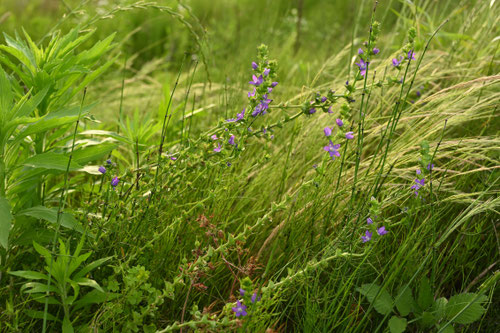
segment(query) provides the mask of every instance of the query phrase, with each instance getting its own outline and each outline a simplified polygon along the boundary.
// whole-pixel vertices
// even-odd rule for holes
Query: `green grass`
[[[69,99],[58,83],[44,93],[49,81],[35,81],[32,86],[18,73],[28,69],[9,54],[12,67],[0,58],[7,79],[12,95],[0,102],[43,99],[29,117],[40,122],[44,114],[57,118],[56,110],[73,105],[73,113],[50,124],[44,132],[16,141],[30,121],[24,119],[5,141],[1,171],[5,175],[0,198],[0,218],[9,219],[8,245],[0,248],[0,331],[23,331],[106,331],[301,332],[385,332],[393,315],[402,317],[397,298],[402,287],[410,290],[417,302],[408,318],[408,332],[450,332],[444,327],[457,313],[451,311],[427,325],[424,316],[437,316],[437,309],[421,305],[445,297],[451,304],[453,297],[465,292],[479,294],[453,323],[455,332],[497,332],[498,328],[499,192],[500,128],[498,118],[500,95],[498,48],[499,4],[494,1],[380,1],[374,13],[371,1],[183,1],[162,1],[157,5],[126,1],[101,7],[85,2],[67,1],[52,5],[50,1],[33,1],[21,9],[11,0],[0,5],[2,30],[12,36],[23,27],[38,46],[47,47],[51,29],[59,29],[64,37],[75,24],[95,34],[71,52],[71,60],[115,32],[114,44],[103,56],[77,64],[88,69],[68,89]],[[369,38],[371,15],[382,24],[377,46],[382,51],[371,60],[366,80],[356,81],[349,118],[339,115],[345,98],[332,103],[333,114],[318,111],[312,115],[300,114],[304,104],[331,89],[344,97],[346,79],[354,86],[358,48]],[[277,59],[277,86],[273,89],[270,113],[252,119],[246,96],[259,44],[269,45],[269,59]],[[322,147],[329,143],[322,131],[340,116],[354,133],[354,140],[339,140],[341,157],[331,160]],[[411,62],[403,84],[388,82],[387,78],[401,79],[407,64],[397,75],[391,63],[408,41],[407,30],[416,28],[415,51],[417,60]],[[397,306],[385,313],[358,288],[373,283],[385,288],[374,297],[382,300],[388,292]],[[362,244],[368,216],[389,232]],[[215,154],[211,134],[226,137],[235,133],[239,149],[224,144],[222,153]],[[56,168],[53,161],[25,163],[29,159],[48,152],[67,158]],[[417,198],[411,189],[419,167],[427,179]],[[231,309],[239,298],[248,306],[248,316],[236,318]],[[247,106],[247,125],[224,122]],[[70,264],[84,254],[76,272],[94,262],[96,266],[81,276],[69,270]],[[110,68],[77,90],[78,84],[109,61]],[[48,275],[48,280],[15,271],[33,271]],[[46,297],[47,284],[62,287]],[[263,298],[254,304],[249,301],[254,290]],[[121,178],[116,190],[109,184],[113,176]],[[42,206],[50,217],[33,212],[33,208]],[[74,172],[70,159],[87,169]],[[104,176],[96,170],[102,164],[109,168]],[[435,166],[431,174],[424,170],[430,160]],[[57,83],[73,78],[69,73]],[[78,288],[79,297],[68,298]],[[426,297],[426,278],[431,286]],[[244,130],[251,122],[252,134]],[[117,166],[105,164],[109,157]],[[110,10],[114,17],[101,17]]]

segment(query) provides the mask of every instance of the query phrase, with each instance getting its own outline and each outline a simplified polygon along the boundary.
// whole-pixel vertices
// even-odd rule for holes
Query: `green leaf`
[[[446,318],[455,323],[462,324],[469,324],[479,319],[483,314],[487,310],[480,304],[487,301],[488,297],[485,295],[480,295],[473,293],[463,293],[451,297],[446,307]]]
[[[74,311],[91,304],[103,303],[103,302],[112,300],[117,298],[122,294],[114,293],[105,293],[94,289],[90,292],[86,294],[78,300],[73,303],[74,305],[73,309]]]
[[[65,333],[74,333],[74,330],[72,326],[71,322],[67,316],[65,316],[63,320],[62,328],[62,332]]]
[[[404,318],[400,318],[396,316],[392,316],[388,323],[389,327],[391,333],[401,333],[405,331],[407,324],[407,320]]]
[[[31,157],[27,159],[23,162],[24,165],[35,168],[41,168],[45,169],[66,171],[69,161],[69,157],[65,155],[52,152],[45,152],[47,153],[38,154]],[[69,170],[72,171],[80,169],[81,165],[72,160]]]
[[[373,284],[364,284],[359,288],[356,289],[363,295],[366,296],[369,302],[374,306],[375,310],[381,314],[385,315],[391,312],[393,307],[393,299],[385,289],[381,289],[379,285]]]
[[[79,278],[74,280],[76,281],[74,282],[78,283],[78,285],[91,287],[102,292],[104,292],[104,291],[101,287],[95,280],[87,278]]]
[[[95,261],[91,263],[86,266],[76,274],[75,274],[74,278],[76,281],[76,279],[84,277],[86,274],[105,263],[107,261],[113,258],[111,257],[105,257],[107,258],[102,258]]]
[[[44,317],[44,311],[39,311],[35,310],[25,309],[26,310],[22,311],[32,318],[41,319],[45,318]],[[58,319],[51,314],[49,313],[47,313],[47,319],[53,321],[58,321]]]
[[[443,297],[441,297],[434,302],[432,309],[438,321],[444,318],[445,316],[447,303],[448,303],[447,299]]]
[[[37,206],[22,211],[17,214],[18,215],[30,216],[38,219],[42,219],[51,223],[57,224],[57,218],[58,208],[50,208],[43,206]],[[73,216],[69,213],[62,213],[62,215],[59,222],[63,227],[83,233],[83,228]]]
[[[14,272],[9,272],[9,274],[31,280],[43,279],[48,280],[48,277],[44,274],[38,272],[32,271],[12,271]]]
[[[13,96],[12,91],[11,84],[7,75],[0,65],[0,125],[7,119],[7,115],[10,113],[13,100]]]
[[[48,286],[47,284],[36,282],[27,282],[29,283],[25,283],[21,288],[21,292],[22,291],[26,293],[43,293],[50,292],[59,293],[59,291],[54,285]]]
[[[421,309],[424,310],[428,309],[433,303],[433,300],[434,302],[432,291],[429,282],[428,278],[424,277],[421,281],[420,286],[417,302]]]
[[[11,227],[11,222],[13,218],[10,211],[10,206],[8,201],[5,197],[0,197],[0,245],[7,249],[8,247],[8,240]],[[3,179],[0,181],[4,181]]]
[[[420,320],[422,325],[425,327],[429,327],[434,325],[435,324],[437,320],[433,314],[434,313],[430,312],[424,311],[422,314],[421,320]]]
[[[401,316],[407,316],[414,308],[415,300],[414,300],[410,289],[409,286],[406,286],[402,287],[395,302],[396,307],[398,310]]]
[[[113,143],[97,143],[96,145],[88,146],[74,151],[73,155],[76,162],[83,165],[91,161],[94,161],[108,155],[112,150],[116,149],[117,145]]]

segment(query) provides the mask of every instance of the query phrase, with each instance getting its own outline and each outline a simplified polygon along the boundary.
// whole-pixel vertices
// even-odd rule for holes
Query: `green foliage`
[[[486,295],[471,293],[464,293],[452,296],[449,301],[443,297],[434,300],[431,287],[428,280],[425,276],[420,282],[419,295],[416,304],[413,298],[411,290],[408,286],[402,287],[395,301],[396,308],[400,316],[393,315],[388,322],[388,326],[391,333],[400,333],[405,331],[407,326],[407,318],[411,313],[416,318],[409,322],[415,322],[423,328],[427,329],[434,326],[438,329],[443,328],[443,332],[453,332],[453,328],[452,323],[461,324],[470,324],[480,319],[486,309],[481,305],[489,299]],[[367,298],[376,311],[383,315],[387,316],[393,312],[393,300],[389,293],[376,284],[365,284],[356,290]]]
[[[73,332],[72,319],[76,311],[83,306],[102,302],[106,299],[110,299],[113,295],[108,293],[94,280],[88,277],[91,272],[111,259],[111,257],[99,259],[83,266],[86,260],[91,256],[92,252],[81,254],[83,247],[85,238],[83,236],[72,254],[69,247],[62,241],[59,242],[59,253],[54,261],[51,254],[46,248],[33,241],[34,250],[42,256],[46,264],[45,269],[50,275],[33,271],[15,271],[9,272],[11,275],[27,279],[32,281],[26,283],[21,286],[21,291],[31,296],[35,301],[44,303],[46,297],[50,305],[55,305],[62,308],[64,314],[64,318],[62,324],[62,332]],[[28,312],[27,314],[35,318],[42,318],[43,311]],[[94,293],[91,292],[83,294],[80,287],[89,287],[94,289]],[[59,321],[54,315],[49,315],[48,319],[54,321]],[[46,283],[51,279],[54,279],[51,285]],[[42,282],[33,282],[34,280],[42,280]]]

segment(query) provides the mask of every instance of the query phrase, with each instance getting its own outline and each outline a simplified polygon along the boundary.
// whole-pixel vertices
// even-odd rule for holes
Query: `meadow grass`
[[[33,101],[33,120],[23,119],[3,142],[1,217],[9,221],[7,243],[0,251],[1,331],[56,331],[349,332],[414,332],[498,332],[499,188],[499,123],[500,79],[498,53],[499,4],[494,1],[475,1],[355,2],[217,0],[149,3],[127,2],[94,6],[87,1],[69,1],[41,12],[29,23],[10,0],[3,5],[10,14],[1,21],[9,35],[23,26],[39,47],[50,45],[48,31],[60,30],[63,37],[76,22],[84,31],[97,30],[71,52],[78,63],[72,69],[82,74],[66,92],[56,83],[44,90],[50,81],[23,81],[25,67],[3,49],[2,97],[9,81],[13,95],[1,100],[2,112],[11,106],[7,100]],[[265,42],[270,57],[279,65],[269,74],[280,83],[272,89],[268,114],[252,117],[247,94],[257,47]],[[114,41],[98,58],[85,58],[82,54],[115,32]],[[365,56],[375,45],[381,50],[370,58],[367,75],[360,76],[358,48],[363,48]],[[323,148],[330,139],[341,144],[339,157],[332,160]],[[391,60],[407,54],[409,44],[417,59],[404,62],[399,72]],[[67,157],[59,164],[37,158],[45,153],[57,153]],[[18,139],[37,120],[47,130]],[[33,14],[51,2],[35,1],[24,9]],[[224,139],[221,153],[214,152],[213,134]],[[226,122],[246,107],[245,122]],[[334,128],[342,134],[325,138],[324,127]],[[381,22],[381,33],[372,40],[374,21]],[[245,305],[247,314],[236,318],[238,301]],[[425,176],[417,197],[410,187]],[[73,111],[58,119],[57,111],[70,105]],[[230,133],[236,135],[237,148],[226,143]],[[268,59],[259,46],[261,71]],[[371,241],[361,241],[367,229],[373,231]],[[415,41],[408,41],[407,30],[415,28]],[[389,233],[378,236],[375,227],[384,226]],[[45,114],[60,120],[43,124]],[[337,127],[336,117],[344,120],[344,129]],[[345,139],[346,131],[353,131],[354,140]],[[309,115],[312,100],[318,112]],[[320,110],[331,105],[333,114]]]

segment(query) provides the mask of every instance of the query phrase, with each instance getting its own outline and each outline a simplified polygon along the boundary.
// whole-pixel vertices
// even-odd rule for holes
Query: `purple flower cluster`
[[[415,55],[415,54],[412,49],[411,51],[408,51],[407,56],[406,58],[402,56],[399,56],[399,58],[393,58],[392,61],[392,65],[395,67],[399,68],[400,65],[406,60],[416,60]]]
[[[235,313],[236,317],[242,317],[247,315],[247,306],[246,306],[239,300],[236,301],[236,306],[231,308],[234,313]],[[258,296],[257,292],[254,292],[251,297],[250,300],[252,304],[254,304],[259,301],[260,301],[261,297],[259,296]],[[246,292],[244,289],[240,288],[239,293],[241,297],[244,297]]]
[[[335,157],[340,157],[339,148],[340,148],[340,144],[334,144],[330,138],[329,140],[329,144],[323,147],[324,150],[329,153],[330,157],[335,161]],[[336,123],[338,127],[337,137],[342,137],[343,133],[341,130],[344,124],[342,120],[340,118],[336,118]],[[325,127],[323,131],[326,137],[331,137],[333,130],[329,127]],[[348,132],[344,134],[345,138],[349,140],[354,138],[353,132],[351,131]]]
[[[266,114],[269,108],[269,104],[273,101],[269,97],[269,95],[278,84],[275,80],[274,83],[271,78],[271,68],[267,67],[268,63],[267,61],[260,65],[255,62],[252,62],[252,69],[257,73],[252,75],[252,80],[248,83],[254,86],[252,91],[248,92],[247,96],[249,98],[252,109],[251,115],[255,117]],[[240,119],[230,119],[227,121],[237,121]]]
[[[415,180],[415,184],[411,186],[411,189],[414,190],[415,196],[418,196],[418,192],[425,184],[425,178],[420,178],[422,179],[416,178]],[[421,175],[421,170],[417,168],[416,173],[417,175]],[[428,169],[430,168],[430,165],[429,164]]]
[[[364,236],[361,236],[362,242],[365,243],[371,240],[373,235],[373,232],[369,230],[366,230]],[[382,236],[388,233],[384,225],[380,227],[375,227],[375,229],[376,231],[379,236]],[[367,224],[372,227],[372,231],[373,229],[373,224],[374,222],[372,218],[368,216],[367,220]]]

